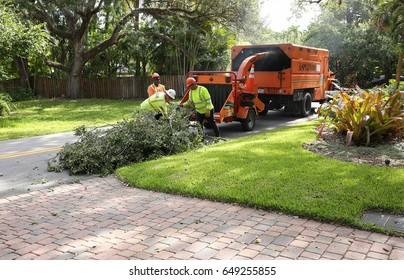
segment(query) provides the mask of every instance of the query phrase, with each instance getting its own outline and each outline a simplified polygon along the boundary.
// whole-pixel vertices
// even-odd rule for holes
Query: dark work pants
[[[216,137],[220,137],[220,133],[216,123],[214,119],[214,112],[212,108],[210,112],[210,116],[211,117],[207,118],[209,124],[212,129],[213,127],[214,132]],[[206,117],[205,118],[205,114],[201,114],[197,112],[196,113],[198,122],[201,124],[201,125],[203,129],[203,123]]]

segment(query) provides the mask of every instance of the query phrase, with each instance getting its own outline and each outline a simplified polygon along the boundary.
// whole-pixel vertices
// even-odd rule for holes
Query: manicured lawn
[[[404,169],[394,169],[387,167],[378,167],[342,162],[309,152],[302,148],[302,144],[316,138],[313,128],[319,121],[299,125],[289,128],[276,130],[261,134],[221,143],[185,153],[138,164],[118,169],[116,173],[118,177],[136,187],[152,190],[235,203],[277,211],[328,222],[342,223],[363,228],[370,228],[359,220],[364,211],[371,209],[378,209],[392,213],[404,214]]]
[[[16,103],[18,110],[13,111],[11,115],[0,117],[0,140],[12,139],[32,136],[49,134],[61,132],[72,131],[76,128],[83,125],[90,127],[103,126],[113,124],[126,118],[130,118],[132,110],[139,105],[142,101],[124,100],[113,100],[91,99],[75,100],[53,99],[41,99]]]
[[[118,169],[116,173],[121,179],[136,187],[227,202],[232,202],[264,209],[277,211],[328,222],[342,223],[363,228],[371,228],[359,219],[366,210],[374,209],[404,215],[404,169],[395,169],[387,167],[377,167],[337,161],[304,150],[301,144],[315,139],[316,135],[313,128],[320,122],[316,121],[221,143],[185,153],[138,164]],[[11,115],[0,118],[0,140],[11,139],[60,132],[71,131],[80,126],[94,127],[113,124],[131,116],[132,112],[142,101],[100,100],[95,99],[87,100],[42,99],[17,103],[18,111],[14,111]]]

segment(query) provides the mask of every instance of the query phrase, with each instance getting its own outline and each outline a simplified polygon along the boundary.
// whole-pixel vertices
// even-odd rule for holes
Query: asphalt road
[[[81,175],[70,176],[66,171],[58,173],[47,171],[47,162],[54,157],[63,145],[67,142],[71,143],[77,140],[73,132],[55,134],[12,140],[0,141],[0,197],[8,196],[12,194],[23,193],[29,191],[46,188],[61,184],[76,183],[85,178],[89,178],[91,176]],[[218,125],[223,138],[231,139],[256,134],[271,130],[276,128],[289,126],[298,123],[318,118],[315,114],[305,118],[299,118],[286,116],[280,111],[270,111],[268,115],[258,117],[253,131],[247,132],[242,131],[240,123],[236,122]],[[212,130],[207,130],[208,134],[213,135]]]
[[[0,141],[0,197],[7,196],[13,194],[22,193],[27,191],[36,190],[62,184],[77,182],[85,176],[69,176],[68,172],[64,171],[59,173],[47,171],[47,162],[54,157],[63,145],[67,142],[73,142],[77,140],[72,131],[67,133],[63,133],[4,141]]]

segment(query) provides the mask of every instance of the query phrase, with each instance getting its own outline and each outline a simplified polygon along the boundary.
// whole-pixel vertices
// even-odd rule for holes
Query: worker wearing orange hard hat
[[[160,75],[157,73],[153,73],[152,76],[153,83],[149,86],[147,91],[149,97],[158,92],[166,92],[165,86],[161,84],[160,83]]]
[[[187,88],[189,88],[188,100],[182,105],[186,107],[193,104],[195,108],[198,122],[203,126],[204,119],[207,119],[209,124],[213,129],[216,137],[220,137],[220,133],[216,123],[214,119],[214,107],[212,103],[210,94],[207,88],[203,86],[197,84],[195,78],[189,77],[191,78],[187,78],[186,83]]]

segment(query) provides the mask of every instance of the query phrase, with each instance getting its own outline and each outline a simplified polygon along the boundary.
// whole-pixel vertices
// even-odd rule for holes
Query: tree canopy
[[[400,77],[403,58],[403,0],[325,0],[321,1],[295,0],[294,14],[298,16],[300,12],[315,5],[320,5],[322,14],[304,31],[297,25],[280,32],[273,32],[258,15],[260,0],[200,0],[190,1],[168,0],[20,0],[0,0],[1,16],[0,52],[4,56],[0,66],[1,78],[23,76],[26,81],[28,74],[39,73],[68,79],[69,98],[80,98],[79,77],[115,77],[121,75],[148,75],[155,71],[165,75],[182,75],[191,70],[226,70],[230,60],[230,46],[244,42],[254,44],[290,43],[330,49],[331,68],[336,60],[341,60],[343,66],[337,77],[349,87],[357,83],[363,86],[369,85],[372,78],[382,75],[392,77],[394,72]]]
[[[388,33],[382,32],[375,28],[374,19],[378,17],[374,10],[377,8],[376,2],[371,0],[365,1],[354,0],[334,1],[330,0],[321,4],[321,14],[317,21],[310,25],[307,32],[304,37],[303,42],[305,44],[326,48],[330,50],[331,61],[341,60],[342,65],[341,70],[338,74],[338,78],[347,86],[353,86],[356,84],[363,86],[371,86],[372,79],[384,75],[387,79],[392,77],[395,65],[397,65],[398,49],[394,39]],[[379,11],[390,19],[391,15],[386,11]],[[395,0],[391,0],[388,2],[398,2]]]
[[[215,1],[211,0],[181,1],[174,0],[164,1],[146,0],[140,6],[140,1],[108,0],[58,0],[54,1],[38,0],[33,1],[13,0],[16,8],[25,14],[26,18],[32,21],[45,24],[47,29],[60,48],[53,49],[51,55],[46,57],[46,64],[66,73],[69,80],[68,87],[68,95],[73,98],[79,98],[79,79],[86,64],[94,60],[97,55],[101,54],[124,39],[131,37],[132,41],[139,40],[141,48],[147,46],[152,50],[157,48],[163,42],[175,47],[191,64],[196,60],[198,54],[188,49],[189,45],[184,45],[174,39],[172,35],[179,36],[177,31],[182,28],[193,26],[195,30],[190,34],[205,36],[196,40],[206,48],[207,37],[212,32],[218,34],[221,26],[226,26],[227,30],[248,30],[248,26],[241,23],[254,18],[244,9],[252,11],[251,7],[258,4],[258,1],[236,0]],[[152,46],[147,45],[157,38],[161,39]],[[138,48],[138,59],[142,59],[140,49]],[[150,57],[150,53],[145,55]]]

